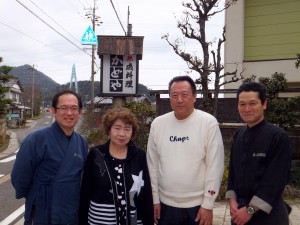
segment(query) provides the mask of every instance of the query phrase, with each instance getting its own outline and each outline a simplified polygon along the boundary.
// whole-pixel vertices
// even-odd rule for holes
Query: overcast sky
[[[72,65],[75,63],[77,80],[91,80],[91,50],[82,50],[91,47],[81,45],[80,41],[88,26],[92,26],[91,21],[84,16],[90,12],[94,4],[94,0],[0,0],[0,32],[1,36],[0,49],[0,55],[4,60],[1,65],[16,66],[27,64],[32,65],[58,83],[63,84],[70,82],[72,71]],[[143,58],[140,62],[139,82],[151,89],[167,89],[167,85],[172,76],[184,75],[187,68],[186,64],[176,55],[166,41],[161,39],[162,35],[169,33],[172,40],[182,37],[180,31],[176,26],[176,17],[180,18],[184,9],[181,5],[182,0],[112,0],[124,29],[127,30],[127,18],[128,5],[130,10],[129,22],[133,25],[133,36],[144,36]],[[125,35],[116,15],[110,0],[96,0],[96,16],[100,16],[101,25],[96,27],[95,35]],[[208,28],[208,35],[212,39],[221,35],[225,15],[221,14],[211,22]],[[188,43],[186,47],[192,51],[198,53],[200,46],[195,43]],[[100,80],[100,72],[99,68],[100,60],[96,54],[96,70],[95,80]],[[197,74],[192,74],[192,78],[197,78]]]

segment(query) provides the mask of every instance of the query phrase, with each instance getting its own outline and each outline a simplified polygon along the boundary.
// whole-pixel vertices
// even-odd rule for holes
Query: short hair
[[[102,125],[104,129],[105,134],[108,135],[109,135],[110,130],[115,121],[118,119],[122,120],[125,124],[128,124],[132,126],[132,137],[130,138],[134,138],[135,137],[137,133],[139,128],[138,121],[136,117],[129,109],[124,107],[119,107],[121,108],[112,108],[107,111],[103,117],[102,121]]]
[[[81,110],[83,106],[82,100],[80,95],[75,92],[71,90],[63,90],[58,92],[57,92],[53,98],[52,101],[52,107],[56,109],[57,108],[58,98],[63,95],[70,94],[74,95],[77,99],[78,101],[78,105]]]
[[[257,92],[261,101],[261,102],[263,105],[266,100],[266,91],[265,87],[261,84],[257,82],[246,82],[241,85],[240,86],[237,91],[237,101],[239,101],[239,96],[241,92],[248,92],[252,91],[253,92]]]
[[[172,84],[175,82],[182,81],[186,81],[190,84],[192,91],[193,95],[196,95],[196,85],[192,78],[188,76],[178,76],[174,77],[170,80],[168,88],[169,90],[169,95],[170,93]]]

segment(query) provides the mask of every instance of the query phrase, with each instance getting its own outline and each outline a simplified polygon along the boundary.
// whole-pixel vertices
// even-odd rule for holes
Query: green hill
[[[53,96],[58,90],[65,89],[69,89],[70,83],[65,84],[61,85],[57,83],[48,76],[41,72],[35,69],[33,72],[33,67],[29,65],[24,65],[22,66],[14,67],[8,74],[15,76],[20,80],[21,84],[24,88],[32,87],[32,76],[34,73],[34,85],[38,87],[41,91],[42,95],[42,101],[44,101],[46,105],[50,105]],[[78,91],[82,98],[84,102],[89,101],[91,96],[91,81],[78,81]],[[149,89],[145,86],[139,83],[138,90],[139,95],[146,95],[152,102],[155,101],[155,97],[149,95]],[[94,85],[94,96],[100,95],[100,82],[95,80]],[[72,85],[73,87],[76,85]]]

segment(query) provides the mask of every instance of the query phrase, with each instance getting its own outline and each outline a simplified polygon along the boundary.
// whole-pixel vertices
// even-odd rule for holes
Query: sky
[[[86,80],[91,80],[91,46],[81,45],[81,39],[87,28],[93,24],[85,15],[92,12],[94,5],[94,0],[0,0],[0,55],[3,59],[2,65],[15,67],[28,64],[48,76],[59,84],[65,84],[71,81],[72,67],[75,63],[77,81]],[[95,29],[95,35],[125,35],[122,25],[127,32],[128,14],[128,7],[130,11],[129,22],[132,26],[132,36],[144,36],[143,51],[143,57],[139,64],[139,82],[153,90],[167,90],[168,83],[172,77],[185,74],[188,69],[186,63],[178,56],[174,52],[165,40],[160,38],[168,32],[171,40],[183,37],[177,26],[176,18],[181,18],[183,9],[180,0],[95,0],[95,13],[101,23]],[[224,14],[220,14],[210,21],[207,31],[209,39],[213,40],[221,35],[224,19]],[[192,53],[200,54],[200,45],[194,42],[187,42],[185,47]],[[100,59],[96,54],[95,81],[100,81]],[[196,79],[199,75],[192,73],[191,77]]]

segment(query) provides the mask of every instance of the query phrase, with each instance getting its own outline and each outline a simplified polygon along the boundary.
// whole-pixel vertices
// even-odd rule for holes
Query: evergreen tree
[[[300,67],[300,55],[298,52],[297,57],[297,61],[295,63],[295,67],[298,68]]]
[[[4,99],[5,94],[8,90],[7,88],[3,86],[4,83],[8,81],[13,77],[7,74],[11,69],[11,67],[7,66],[0,66],[0,113],[4,113],[6,108],[6,105],[11,103],[13,101],[10,99]],[[2,63],[3,59],[4,58],[0,57],[0,63]]]
[[[258,82],[265,86],[266,90],[267,104],[267,108],[265,114],[268,121],[273,123],[283,128],[288,127],[292,127],[300,123],[300,112],[299,114],[300,96],[296,97],[282,98],[279,97],[279,92],[284,92],[287,88],[287,81],[284,74],[275,72],[271,77],[262,77],[258,78]],[[252,77],[244,81],[245,82],[253,81],[257,78],[253,74]]]

